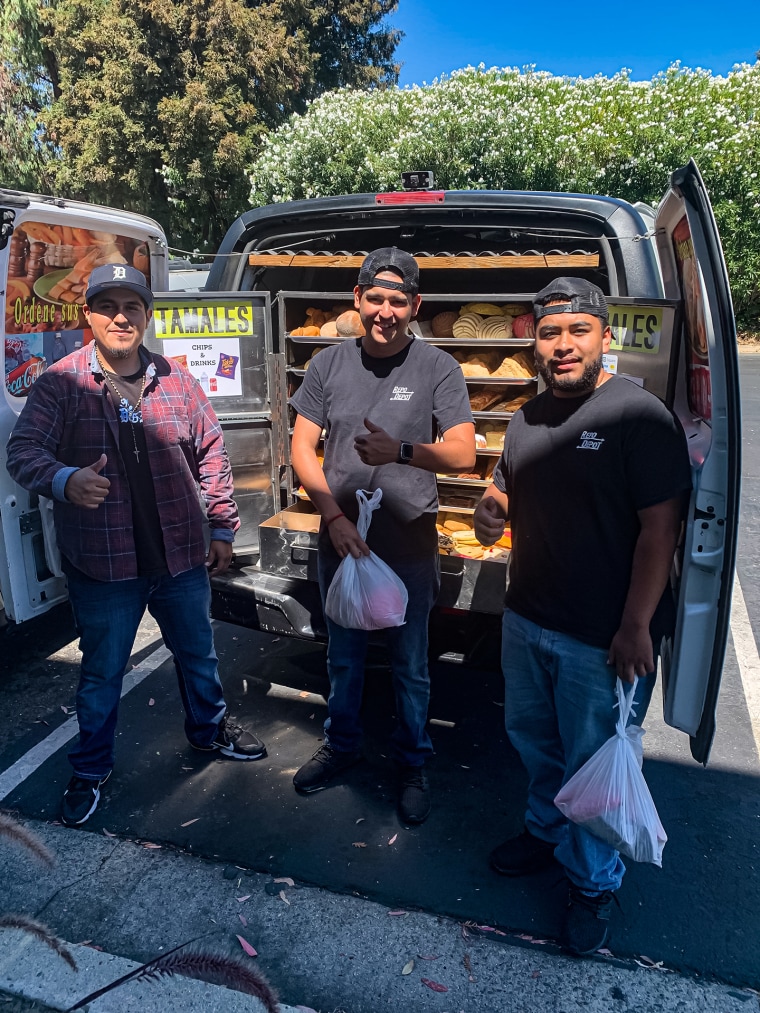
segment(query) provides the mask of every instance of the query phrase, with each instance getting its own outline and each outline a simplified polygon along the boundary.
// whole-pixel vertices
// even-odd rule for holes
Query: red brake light
[[[435,204],[440,204],[444,203],[445,195],[445,191],[411,191],[409,192],[397,192],[381,194],[376,195],[376,204],[381,205]]]

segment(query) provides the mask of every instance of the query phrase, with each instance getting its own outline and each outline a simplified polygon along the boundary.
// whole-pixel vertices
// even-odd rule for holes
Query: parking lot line
[[[43,740],[29,750],[6,770],[0,774],[0,802],[4,799],[35,771],[60,748],[76,736],[78,729],[77,720],[75,716],[70,718],[52,732]],[[121,696],[123,697],[140,683],[172,656],[168,648],[162,645],[126,674],[123,681]]]
[[[734,578],[730,627],[757,753],[760,759],[760,656],[737,572]]]

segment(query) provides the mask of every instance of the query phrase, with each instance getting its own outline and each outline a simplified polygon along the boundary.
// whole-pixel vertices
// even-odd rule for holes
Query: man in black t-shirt
[[[471,469],[475,459],[474,425],[462,369],[449,354],[413,336],[407,328],[420,306],[418,267],[413,257],[394,247],[376,250],[365,257],[353,295],[365,333],[361,339],[349,338],[324,350],[311,360],[304,382],[290,401],[297,413],[292,442],[292,461],[298,477],[322,518],[318,544],[319,580],[323,599],[341,560],[350,554],[358,558],[372,550],[396,572],[407,588],[409,598],[404,625],[386,630],[398,719],[391,750],[400,768],[398,810],[404,823],[423,823],[430,811],[429,788],[423,765],[433,749],[426,728],[429,694],[427,630],[429,615],[439,589],[436,473]],[[361,740],[360,710],[368,636],[364,630],[346,629],[327,618],[329,640],[327,661],[331,687],[323,745],[294,776],[295,789],[303,794],[318,791],[358,760]],[[358,535],[356,490],[382,490],[381,506],[374,512],[366,541]],[[324,469],[316,455],[324,429]]]
[[[559,278],[538,293],[534,302],[537,367],[548,389],[524,405],[509,424],[503,453],[474,518],[475,533],[484,545],[494,544],[510,520],[513,545],[502,638],[506,729],[530,776],[524,832],[493,850],[490,864],[501,874],[515,876],[537,871],[557,859],[570,879],[569,904],[563,930],[564,946],[578,954],[590,954],[605,944],[614,891],[619,888],[625,869],[617,851],[561,815],[553,800],[561,787],[615,731],[616,677],[636,686],[635,721],[640,725],[652,693],[658,644],[673,631],[674,609],[668,581],[691,479],[686,441],[679,423],[657,398],[626,379],[612,376],[601,365],[611,339],[606,300],[599,287],[578,278]]]

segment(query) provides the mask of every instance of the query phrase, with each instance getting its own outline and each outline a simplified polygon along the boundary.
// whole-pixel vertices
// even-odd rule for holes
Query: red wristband
[[[328,527],[336,520],[342,517],[345,517],[345,514],[341,512],[337,514],[328,520],[325,521],[325,526]]]

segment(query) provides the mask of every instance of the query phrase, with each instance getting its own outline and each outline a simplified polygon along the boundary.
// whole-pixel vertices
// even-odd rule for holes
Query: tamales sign
[[[154,306],[155,337],[160,341],[163,354],[184,366],[198,381],[209,398],[242,395],[242,382],[240,366],[240,340],[254,337],[254,317],[252,304],[244,300],[221,300],[211,297],[207,300],[157,299]]]

